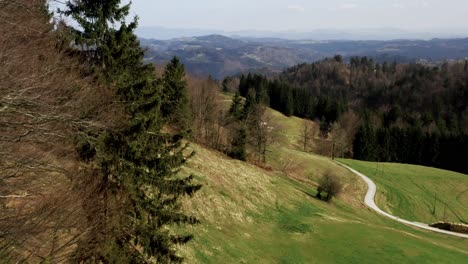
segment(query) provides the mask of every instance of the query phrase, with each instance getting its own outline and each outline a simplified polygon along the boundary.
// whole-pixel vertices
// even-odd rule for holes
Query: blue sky
[[[246,30],[258,30],[281,31],[285,30],[306,31],[318,29],[337,29],[390,28],[431,31],[468,29],[468,0],[308,0],[150,0],[133,0],[133,13],[140,16],[140,25],[144,27],[160,26],[174,28],[220,29],[229,31]]]

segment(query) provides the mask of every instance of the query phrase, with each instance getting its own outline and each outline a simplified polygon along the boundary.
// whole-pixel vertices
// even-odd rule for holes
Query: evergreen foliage
[[[295,115],[302,118],[317,119],[324,119],[327,128],[338,119],[340,115],[346,111],[346,105],[338,98],[326,96],[317,96],[306,89],[293,87],[285,81],[277,80],[268,80],[265,76],[248,74],[247,76],[243,75],[240,78],[239,93],[248,99],[253,95],[253,91],[255,91],[255,101],[263,104],[281,112],[287,116]]]
[[[100,83],[114,86],[127,110],[128,122],[113,130],[101,131],[94,138],[90,132],[85,137],[90,146],[94,146],[94,150],[85,149],[87,154],[95,152],[94,157],[88,157],[95,166],[103,201],[101,225],[97,226],[93,237],[87,238],[77,250],[74,261],[80,262],[129,263],[147,263],[155,261],[165,263],[183,261],[176,253],[175,245],[187,243],[192,236],[176,234],[169,227],[174,224],[195,223],[196,219],[185,215],[181,210],[179,200],[183,195],[191,195],[201,187],[192,183],[192,176],[182,178],[178,176],[179,169],[190,156],[185,155],[187,147],[183,142],[181,135],[173,135],[162,132],[163,127],[171,117],[180,117],[173,113],[183,109],[187,103],[183,67],[176,58],[167,67],[162,80],[156,78],[153,66],[143,64],[143,53],[134,31],[137,25],[137,18],[127,25],[125,20],[129,12],[130,5],[120,6],[120,0],[106,1],[75,0],[67,3],[68,9],[64,13],[78,22],[82,30],[73,30],[75,42],[81,46],[82,55],[93,68],[93,73],[98,76]]]
[[[356,134],[355,139],[353,146],[353,152],[355,158],[360,157],[365,160],[369,160],[376,156],[376,134],[374,128],[370,124],[366,124],[368,125],[361,126]]]
[[[225,78],[224,79],[222,82],[222,91],[226,93],[229,92],[230,92],[230,85],[231,87],[230,83],[233,82],[234,78],[229,76]]]
[[[325,136],[330,130],[331,125],[336,122],[349,110],[359,114],[362,120],[366,120],[355,136],[354,145],[354,158],[378,161],[393,161],[427,165],[464,172],[468,171],[463,162],[454,163],[465,155],[459,151],[468,132],[468,65],[467,61],[446,63],[434,67],[417,64],[380,63],[366,57],[352,57],[347,64],[340,55],[311,64],[302,64],[289,68],[272,80],[257,74],[241,75],[239,89],[240,95],[250,99],[249,91],[254,90],[257,98],[262,90],[266,90],[268,95],[267,105],[288,116],[292,115],[303,118],[319,120],[321,132]]]
[[[259,162],[266,163],[266,149],[270,139],[270,133],[272,129],[265,115],[265,107],[264,102],[267,97],[265,93],[259,95],[254,88],[249,90],[244,104],[238,92],[235,94],[229,111],[229,119],[233,121],[234,125],[232,129],[231,128],[233,134],[229,154],[233,158],[241,160],[247,160],[247,146],[250,145],[254,150]]]
[[[254,110],[256,105],[258,104],[258,100],[257,93],[254,89],[249,89],[249,90],[246,96],[246,100],[244,105],[243,110],[242,120],[244,120],[248,118]]]
[[[228,118],[233,125],[231,129],[233,134],[228,153],[229,156],[235,159],[246,161],[247,159],[247,142],[248,142],[246,125],[245,124],[247,107],[252,104],[252,98],[249,98],[244,104],[241,97],[237,91],[233,98],[230,108],[228,112],[229,117]]]
[[[144,54],[138,43],[137,37],[133,33],[138,24],[138,19],[136,16],[131,23],[126,23],[126,18],[129,16],[130,4],[124,5],[120,5],[121,0],[113,0],[109,1],[105,0],[73,0],[66,3],[67,9],[61,12],[78,23],[79,29],[72,28],[75,44],[86,60],[90,64],[92,71],[104,77],[107,82],[111,82],[116,79],[119,75],[128,73],[132,66],[139,62]],[[127,76],[123,76],[119,79],[125,79],[130,78]]]
[[[232,117],[236,120],[241,120],[244,118],[243,111],[243,104],[242,99],[239,93],[237,92],[236,92],[233,99],[228,113],[229,113],[231,117]]]
[[[164,97],[162,101],[161,110],[164,117],[168,119],[168,122],[174,125],[180,130],[185,132],[189,129],[191,117],[190,116],[190,110],[188,96],[187,83],[185,79],[185,71],[184,66],[176,56],[166,65],[162,80],[162,84],[163,88],[162,93]]]
[[[370,124],[366,123],[358,130],[353,143],[353,150],[355,159],[370,161],[390,162],[416,164],[447,169],[464,173],[468,173],[468,166],[465,160],[466,156],[464,152],[468,147],[468,136],[463,134],[459,135],[442,135],[435,133],[424,133],[421,128],[416,127],[406,128],[383,128],[374,129]]]
[[[231,151],[229,152],[229,156],[235,159],[241,160],[242,161],[246,161],[247,159],[247,132],[245,128],[241,126],[241,128],[237,130],[233,139],[231,143]]]

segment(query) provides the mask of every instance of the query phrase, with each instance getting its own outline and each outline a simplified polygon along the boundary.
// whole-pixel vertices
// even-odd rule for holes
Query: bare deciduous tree
[[[314,132],[315,130],[312,122],[308,120],[304,120],[303,122],[303,126],[301,136],[301,141],[303,148],[303,150],[307,152],[310,151],[311,146],[313,142],[314,134]]]
[[[221,150],[226,144],[226,133],[223,127],[225,124],[225,119],[221,100],[219,94],[219,88],[216,82],[211,79],[198,79],[193,77],[189,77],[188,82],[189,93],[191,102],[191,107],[193,119],[193,132],[194,140],[200,143],[208,145],[216,149]]]
[[[222,83],[222,88],[224,92],[235,93],[238,89],[240,81],[239,78],[235,77],[228,77],[224,79]]]
[[[257,162],[266,163],[266,158],[267,148],[271,141],[274,134],[275,129],[272,123],[271,117],[266,111],[266,107],[261,104],[257,104],[247,118],[247,123],[249,128],[249,132],[250,144],[253,147]]]
[[[47,260],[55,263],[64,261],[72,255],[75,247],[82,237],[87,235],[93,224],[85,205],[96,204],[91,169],[78,161],[74,145],[75,136],[89,129],[99,130],[119,122],[119,103],[114,101],[111,91],[104,87],[92,87],[88,79],[84,81],[78,70],[79,64],[58,49],[57,35],[44,12],[45,0],[17,0],[0,2],[0,89],[0,259],[15,262],[41,262]]]
[[[350,153],[352,149],[352,146],[355,135],[361,123],[359,117],[352,111],[348,111],[340,117],[338,121],[332,125],[332,132],[331,130],[333,145],[334,146],[332,156],[345,157],[346,153]]]

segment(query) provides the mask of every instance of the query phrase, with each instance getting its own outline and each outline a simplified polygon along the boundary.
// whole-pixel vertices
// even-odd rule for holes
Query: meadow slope
[[[328,158],[300,151],[297,138],[302,123],[302,119],[286,117],[272,111],[275,116],[275,122],[282,124],[281,135],[269,149],[266,169],[231,159],[220,153],[192,143],[192,148],[198,154],[188,162],[182,173],[193,173],[204,186],[193,198],[184,201],[184,208],[198,217],[202,223],[186,230],[196,235],[194,241],[189,245],[180,249],[188,263],[445,263],[461,263],[468,258],[467,241],[462,239],[411,228],[380,216],[367,208],[362,201],[368,187],[356,176]],[[317,182],[322,173],[329,170],[333,171],[344,182],[344,192],[329,204],[315,199]]]
[[[374,181],[377,186],[376,202],[384,211],[408,220],[426,223],[432,223],[440,221],[446,221],[460,223],[468,223],[468,175],[439,169],[420,166],[403,164],[366,162],[353,160],[339,160],[343,163],[363,173]]]

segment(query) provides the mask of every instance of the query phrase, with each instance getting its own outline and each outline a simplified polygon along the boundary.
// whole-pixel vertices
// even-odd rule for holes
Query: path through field
[[[375,201],[375,197],[377,188],[375,183],[369,178],[363,174],[339,162],[336,162],[344,167],[348,169],[355,174],[359,176],[365,181],[368,186],[368,190],[365,197],[365,204],[373,210],[382,215],[402,223],[411,226],[431,231],[445,234],[464,238],[468,238],[468,234],[457,233],[435,228],[423,223],[414,222],[402,219],[388,213],[382,210],[376,205]]]

